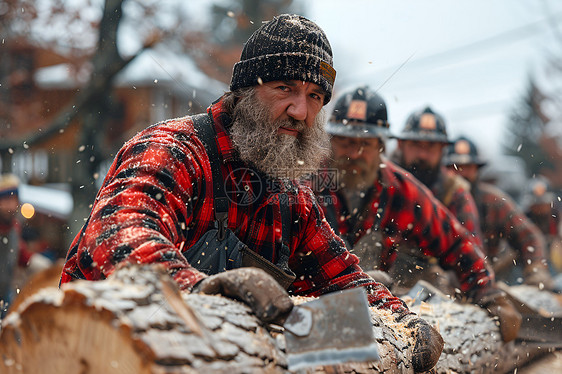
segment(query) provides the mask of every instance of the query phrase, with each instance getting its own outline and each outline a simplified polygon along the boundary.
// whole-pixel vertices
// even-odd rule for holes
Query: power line
[[[532,37],[545,31],[541,26],[546,22],[552,22],[562,17],[562,12],[558,12],[551,16],[495,35],[487,38],[426,56],[411,60],[412,55],[402,63],[374,72],[365,73],[361,73],[345,79],[353,81],[366,76],[379,75],[391,75],[385,81],[385,83],[389,81],[396,72],[409,62],[410,67],[418,67],[438,59],[450,58],[456,55],[459,55],[475,49],[484,49],[503,45]]]
[[[488,102],[482,103],[461,107],[454,108],[447,111],[447,119],[453,119],[457,121],[462,120],[466,120],[481,117],[487,117],[491,115],[498,114],[505,115],[505,110],[508,105],[513,104],[513,102],[507,99],[502,100],[497,100],[492,102]]]

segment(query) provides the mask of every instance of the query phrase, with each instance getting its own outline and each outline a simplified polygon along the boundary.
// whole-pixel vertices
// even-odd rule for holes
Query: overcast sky
[[[532,1],[490,0],[451,1],[447,0],[414,1],[342,0],[305,0],[305,14],[320,25],[327,34],[334,51],[334,61],[337,72],[336,86],[337,94],[364,84],[378,90],[387,103],[392,132],[399,133],[408,115],[413,111],[428,105],[445,117],[451,137],[466,135],[473,139],[486,155],[501,154],[500,144],[505,136],[505,125],[508,111],[523,92],[530,72],[540,70],[543,65],[546,50],[555,51],[562,56],[562,49],[552,47],[556,32],[562,33],[562,2],[551,0]]]

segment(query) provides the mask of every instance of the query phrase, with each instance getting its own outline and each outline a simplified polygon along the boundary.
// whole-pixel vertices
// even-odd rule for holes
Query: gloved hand
[[[522,320],[522,316],[515,308],[512,303],[508,300],[503,291],[487,295],[481,298],[478,302],[479,305],[488,310],[490,315],[498,317],[501,336],[504,342],[508,342],[514,340],[517,336]]]
[[[539,263],[533,263],[526,266],[524,270],[524,279],[526,284],[539,286],[542,289],[553,290],[554,284],[552,277],[551,277],[547,267]]]
[[[369,270],[364,272],[376,281],[382,284],[389,289],[390,289],[393,284],[393,280],[391,276],[388,273],[381,270]]]
[[[426,321],[414,314],[407,314],[406,316],[396,318],[397,322],[403,323],[407,328],[411,329],[415,340],[415,344],[413,353],[412,364],[415,372],[424,372],[429,370],[436,365],[441,354],[444,344],[444,342],[439,332]]]
[[[294,306],[286,291],[277,283],[274,278],[261,269],[247,267],[231,270],[207,277],[202,280],[195,285],[192,292],[198,292],[206,294],[220,294],[227,297],[239,300],[250,306],[256,316],[265,322],[274,322],[281,323]]]

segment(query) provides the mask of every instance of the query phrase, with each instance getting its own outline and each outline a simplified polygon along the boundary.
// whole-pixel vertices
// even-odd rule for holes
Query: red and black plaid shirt
[[[492,185],[483,182],[479,182],[471,189],[479,211],[484,241],[484,247],[487,255],[492,256],[498,254],[501,239],[506,239],[510,246],[520,254],[526,263],[541,261],[545,259],[545,246],[544,239],[540,231],[507,194]]]
[[[456,272],[464,292],[474,296],[493,284],[494,278],[493,272],[486,264],[485,257],[478,245],[473,242],[471,235],[433,195],[423,184],[395,164],[387,160],[382,160],[378,179],[374,185],[374,190],[367,204],[368,211],[363,214],[360,226],[352,227],[354,221],[347,210],[341,190],[323,192],[321,201],[324,211],[329,214],[326,202],[333,204],[338,220],[338,230],[342,236],[350,239],[353,246],[367,233],[373,230],[381,230],[384,250],[381,255],[382,270],[388,270],[394,262],[397,254],[395,246],[406,240],[410,246],[418,246],[424,255],[436,257],[444,269],[452,269]],[[330,199],[325,198],[327,193]]]
[[[559,236],[560,221],[559,212],[556,208],[550,208],[550,211],[546,214],[539,214],[535,213],[530,210],[526,211],[525,214],[539,229],[545,237]]]
[[[472,234],[472,238],[478,246],[483,247],[481,227],[478,210],[470,189],[470,184],[460,176],[445,168],[441,168],[438,180],[430,189],[436,198],[442,202],[445,206],[462,225]],[[452,186],[452,192],[450,197],[446,195],[451,192],[447,191],[448,186]],[[463,183],[454,180],[460,178]]]
[[[63,283],[76,279],[99,280],[112,273],[118,263],[163,263],[183,289],[188,289],[205,276],[190,265],[183,255],[205,232],[214,227],[214,208],[212,174],[208,156],[194,129],[191,116],[163,122],[147,128],[124,145],[117,155],[99,192],[83,232],[76,237],[69,250],[61,281]],[[223,162],[221,169],[230,202],[228,216],[228,227],[251,249],[275,263],[282,238],[279,199],[281,190],[287,194],[290,203],[291,227],[289,267],[298,275],[290,290],[295,295],[314,296],[338,290],[361,286],[366,287],[370,304],[401,313],[407,313],[408,309],[402,301],[394,296],[382,285],[374,281],[359,268],[357,257],[349,253],[341,240],[329,226],[311,190],[299,184],[287,189],[278,181],[254,171],[238,159],[226,130],[232,122],[221,101],[217,101],[208,110],[212,115],[217,135],[217,145]]]

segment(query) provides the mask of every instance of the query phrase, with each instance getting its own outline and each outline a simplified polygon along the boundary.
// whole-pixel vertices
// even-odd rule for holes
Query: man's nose
[[[360,143],[352,143],[349,148],[347,153],[349,158],[354,160],[357,159],[362,155],[364,148]]]
[[[294,119],[300,121],[305,121],[307,117],[307,102],[305,93],[300,93],[294,95],[287,109],[287,114]]]
[[[418,150],[417,155],[419,160],[427,161],[428,158],[431,152],[427,149],[423,147],[420,147]]]

